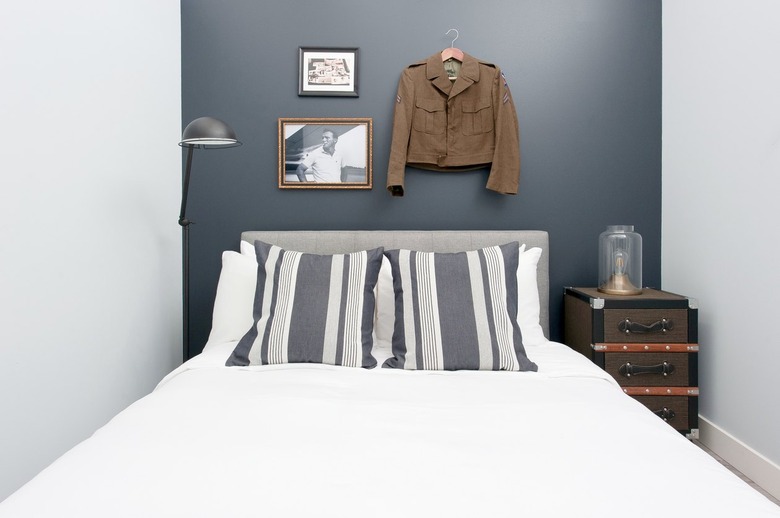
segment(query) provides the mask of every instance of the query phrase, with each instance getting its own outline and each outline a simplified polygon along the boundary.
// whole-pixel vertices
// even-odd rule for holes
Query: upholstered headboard
[[[543,250],[537,269],[540,305],[540,324],[545,334],[549,339],[549,245],[547,231],[527,231],[505,230],[477,231],[472,231],[251,231],[243,232],[241,238],[250,243],[259,240],[285,248],[307,253],[326,254],[352,252],[381,246],[387,249],[400,248],[429,252],[454,252],[472,250],[488,246],[503,244],[514,241],[525,243],[527,248],[538,247]]]

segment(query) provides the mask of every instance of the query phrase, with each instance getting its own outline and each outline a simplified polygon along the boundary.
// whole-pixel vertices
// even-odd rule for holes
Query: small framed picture
[[[345,96],[358,97],[358,48],[339,48],[299,47],[299,96]]]
[[[372,118],[278,118],[278,184],[280,189],[372,189]]]

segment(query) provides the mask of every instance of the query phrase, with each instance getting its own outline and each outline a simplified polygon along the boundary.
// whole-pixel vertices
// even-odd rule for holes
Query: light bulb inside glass
[[[626,267],[628,260],[628,253],[621,250],[619,250],[614,253],[614,275],[626,275]]]

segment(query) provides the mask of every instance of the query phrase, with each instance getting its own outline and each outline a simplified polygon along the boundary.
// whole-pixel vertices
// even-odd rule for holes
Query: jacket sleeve
[[[404,181],[406,161],[411,129],[414,103],[414,90],[408,67],[402,73],[398,86],[394,114],[391,144],[387,178],[387,188],[393,196],[404,196]]]
[[[517,194],[520,174],[520,160],[519,129],[517,115],[511,94],[505,78],[500,69],[496,67],[496,74],[493,87],[493,104],[498,108],[494,110],[495,126],[496,132],[494,154],[486,188],[504,194]]]

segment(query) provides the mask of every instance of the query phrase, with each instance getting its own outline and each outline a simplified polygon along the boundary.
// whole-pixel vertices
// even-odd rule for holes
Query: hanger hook
[[[445,34],[445,35],[449,35],[450,32],[455,31],[456,33],[456,35],[454,39],[452,40],[451,47],[453,47],[455,46],[455,42],[458,38],[459,36],[459,32],[457,29],[451,28]]]

